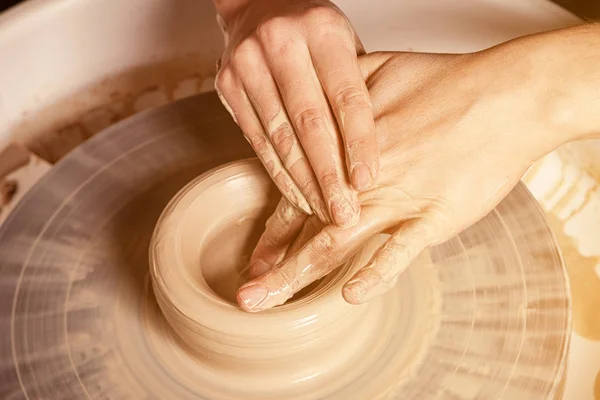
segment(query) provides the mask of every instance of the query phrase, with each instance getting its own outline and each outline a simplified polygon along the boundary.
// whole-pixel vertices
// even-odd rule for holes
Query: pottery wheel
[[[253,156],[253,152],[213,93],[186,99],[123,121],[91,139],[62,160],[27,194],[0,232],[0,399],[211,399],[203,390],[203,378],[194,376],[194,362],[174,343],[156,303],[148,277],[148,246],[157,218],[170,199],[190,180],[208,170],[232,161]],[[400,304],[403,323],[394,328],[393,337],[369,368],[344,387],[323,397],[334,399],[549,399],[555,397],[564,371],[570,328],[568,284],[560,253],[540,209],[522,184],[518,186],[493,212],[458,237],[426,252],[431,264],[428,268],[411,267],[400,279],[405,299],[435,302],[437,309],[414,315],[416,309]],[[394,383],[378,393],[360,394],[372,381],[384,376]],[[439,283],[434,294],[419,287],[421,273],[434,274]],[[398,353],[406,358],[401,370],[389,369]],[[316,398],[307,392],[293,398]],[[267,393],[258,398],[276,398]]]

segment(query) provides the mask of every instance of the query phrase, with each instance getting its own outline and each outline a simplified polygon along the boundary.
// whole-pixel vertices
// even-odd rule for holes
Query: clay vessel
[[[366,252],[375,248],[378,238],[374,238],[363,252],[302,294],[283,305],[262,313],[252,314],[242,311],[235,302],[235,291],[246,279],[247,262],[266,219],[280,197],[269,177],[256,159],[231,163],[203,174],[184,187],[167,206],[157,224],[150,248],[151,276],[156,298],[164,315],[176,334],[203,367],[215,374],[215,379],[224,382],[219,398],[231,395],[253,398],[262,392],[278,398],[310,393],[310,398],[319,398],[346,386],[371,367],[389,344],[402,317],[397,290],[364,306],[351,306],[342,299],[341,290],[357,266],[366,260]],[[433,298],[424,293],[422,308]]]

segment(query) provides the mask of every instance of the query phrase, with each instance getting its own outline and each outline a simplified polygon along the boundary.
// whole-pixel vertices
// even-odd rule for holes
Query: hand
[[[357,53],[363,53],[362,45],[345,16],[331,2],[324,0],[257,0],[243,1],[235,8],[229,2],[215,0],[217,7],[222,15],[221,22],[226,38],[226,47],[217,76],[215,87],[223,103],[243,132],[286,200],[307,214],[315,213],[321,220],[331,222],[341,227],[354,226],[358,221],[360,210],[356,190],[362,190],[373,184],[378,177],[379,155],[375,134],[373,114],[368,93],[357,60]]]
[[[360,62],[372,99],[381,154],[381,172],[377,186],[360,194],[362,210],[358,224],[349,230],[330,225],[321,227],[311,218],[304,223],[302,214],[285,212],[285,204],[269,221],[252,257],[252,261],[263,260],[262,276],[243,285],[238,292],[238,303],[246,311],[260,311],[283,303],[295,293],[339,266],[375,234],[386,232],[392,235],[365,266],[344,285],[343,296],[350,304],[362,303],[385,291],[395,283],[398,277],[426,247],[446,241],[487,214],[516,184],[532,162],[566,141],[563,131],[564,116],[557,107],[554,74],[539,74],[537,68],[546,68],[547,60],[525,57],[523,42],[513,42],[480,53],[461,55],[437,55],[402,53],[378,53],[361,57]],[[273,268],[288,252],[289,256],[284,262]],[[288,248],[301,229],[300,235],[293,246]]]

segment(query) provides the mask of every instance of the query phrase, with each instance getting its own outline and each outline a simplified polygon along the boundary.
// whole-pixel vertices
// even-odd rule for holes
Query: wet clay
[[[416,308],[413,318],[420,322],[404,329],[406,337],[420,338],[409,348],[405,348],[386,363],[386,373],[375,379],[363,390],[368,399],[384,393],[410,375],[412,366],[417,365],[421,346],[437,329],[430,319],[435,313],[435,295],[437,280],[431,270],[423,269],[421,278],[422,296],[411,303],[397,301],[402,294],[396,290],[381,299],[362,306],[350,306],[341,297],[342,284],[366,261],[381,242],[381,238],[376,238],[352,261],[324,279],[307,293],[283,305],[259,314],[250,314],[240,310],[235,303],[235,291],[247,278],[248,259],[269,214],[274,209],[279,197],[268,175],[256,160],[245,160],[227,165],[202,175],[183,189],[166,208],[157,225],[151,247],[151,276],[158,304],[177,336],[186,344],[191,356],[198,360],[196,371],[212,381],[212,392],[201,386],[198,391],[212,398],[266,398],[294,398],[301,395],[311,398],[319,398],[340,390],[372,367],[388,346],[399,344],[396,332],[402,314],[401,307]],[[425,255],[419,262],[423,265],[428,262]]]
[[[245,280],[246,261],[265,220],[274,207],[278,192],[259,162],[236,161],[255,156],[214,93],[182,100],[121,123],[84,143],[46,173],[15,209],[0,231],[0,295],[0,331],[8,333],[0,336],[0,398],[61,399],[293,400],[436,399],[550,399],[558,393],[565,365],[570,328],[570,300],[563,262],[539,208],[523,185],[518,185],[491,214],[458,236],[429,250],[400,276],[391,293],[362,306],[350,306],[341,298],[341,288],[354,269],[365,264],[381,238],[375,238],[353,260],[279,307],[255,314],[242,312],[233,301],[234,287]]]

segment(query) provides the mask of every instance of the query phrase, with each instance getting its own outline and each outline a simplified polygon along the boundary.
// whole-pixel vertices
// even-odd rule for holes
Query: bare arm
[[[298,242],[289,247],[295,236],[288,233],[298,230],[298,216],[291,213],[280,213],[273,216],[257,246],[253,258],[285,261],[263,268],[264,274],[242,286],[238,292],[238,302],[246,311],[260,311],[283,303],[299,290],[335,269],[375,234],[386,231],[392,235],[367,264],[346,283],[342,294],[349,303],[362,303],[384,292],[394,284],[398,277],[425,248],[446,241],[482,218],[509,193],[532,163],[566,142],[600,136],[600,24],[589,24],[581,26],[517,39],[478,53],[458,55],[403,53],[373,53],[360,58],[360,64],[367,81],[374,109],[381,152],[381,173],[378,185],[360,195],[362,210],[358,224],[348,230],[331,225],[321,227],[310,218],[304,225]]]

